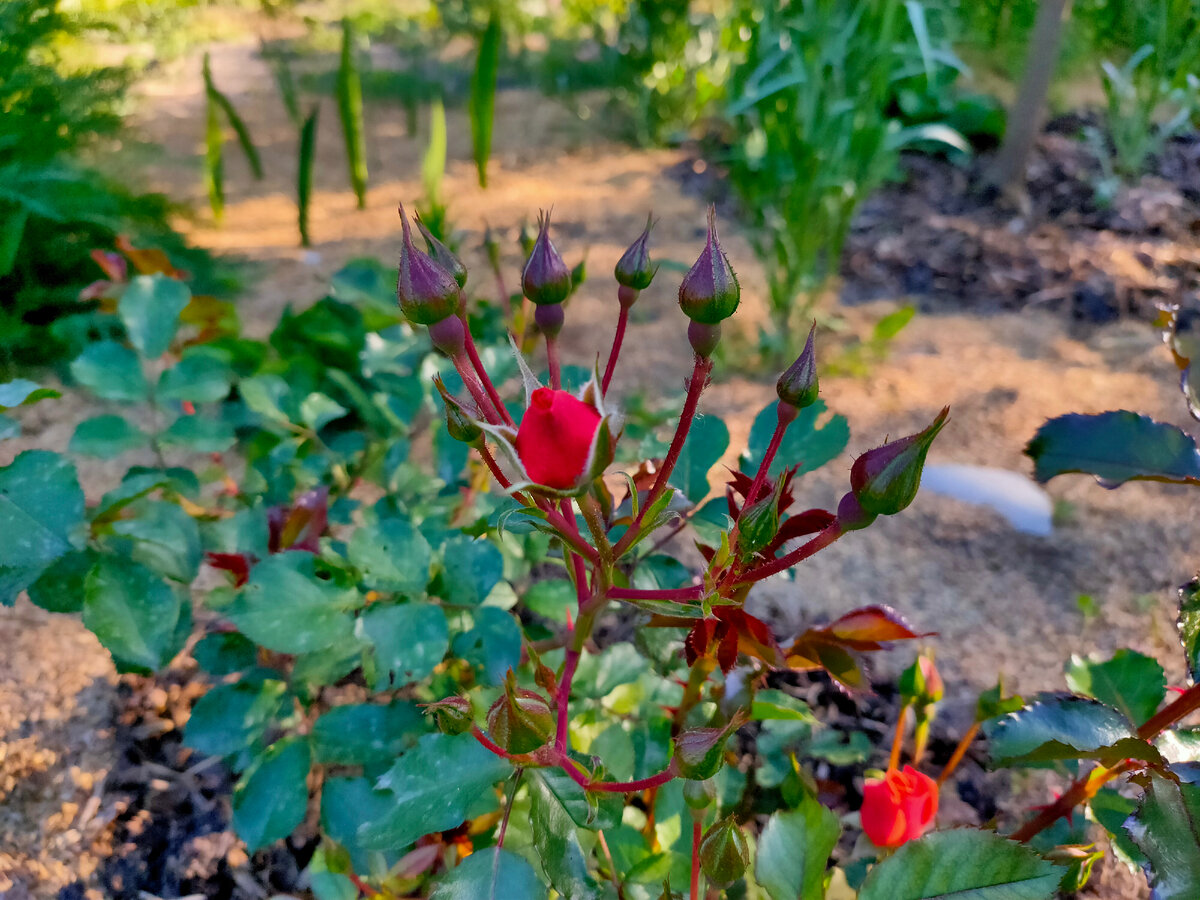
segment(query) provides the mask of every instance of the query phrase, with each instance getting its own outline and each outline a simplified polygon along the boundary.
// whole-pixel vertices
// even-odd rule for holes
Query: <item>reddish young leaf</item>
[[[205,558],[211,567],[233,573],[235,586],[240,587],[248,581],[250,569],[257,560],[249,554],[208,552]]]
[[[854,610],[836,620],[822,630],[837,642],[859,649],[880,649],[878,645],[882,642],[913,639],[931,635],[935,632],[920,633],[913,630],[896,611],[884,606],[875,605]]]

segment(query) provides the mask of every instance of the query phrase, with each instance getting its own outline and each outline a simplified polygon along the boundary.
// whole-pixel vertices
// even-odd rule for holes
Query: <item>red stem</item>
[[[782,557],[757,567],[737,579],[738,584],[746,584],[756,582],[788,569],[818,552],[833,543],[844,534],[839,522],[835,521],[806,543]]]
[[[568,708],[571,685],[581,655],[580,651],[568,647],[565,654],[563,674],[559,680],[556,702],[557,708],[557,725],[555,746],[558,751],[565,755],[567,751],[569,713]]]
[[[602,393],[607,393],[621,350],[629,316],[629,309],[621,307],[612,346],[602,381]]]
[[[698,819],[693,822],[691,874],[690,896],[691,900],[700,900],[700,871],[701,867],[700,848],[702,833],[702,822]]]
[[[478,448],[481,457],[493,476],[501,487],[505,489],[511,488],[511,483],[499,467],[498,464],[490,450],[485,443],[481,442]]]
[[[546,335],[546,344],[547,360],[551,385],[554,390],[561,390],[561,372],[558,358],[557,347],[557,339]]]
[[[476,404],[481,415],[491,424],[501,424],[494,410],[491,409],[491,404],[483,388],[472,370],[471,364],[465,353],[460,352],[453,357],[453,364]]]
[[[479,355],[468,326],[467,317],[461,316],[463,321],[465,334],[465,348],[472,365],[489,397],[495,410],[506,424],[513,425],[515,424],[486,370]]]
[[[785,420],[784,415],[778,415],[778,421],[767,449],[758,469],[751,487],[747,493],[739,518],[744,514],[747,508],[754,503],[758,493],[767,476],[773,460],[777,453],[786,429],[794,417]]]
[[[609,599],[624,600],[649,599],[654,600],[698,600],[703,596],[704,590],[703,586],[697,585],[692,587],[673,589],[638,589],[613,587],[608,590],[607,595]]]

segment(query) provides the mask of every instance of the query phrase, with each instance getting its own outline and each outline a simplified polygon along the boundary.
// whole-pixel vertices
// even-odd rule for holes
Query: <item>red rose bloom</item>
[[[558,489],[569,489],[574,485],[586,466],[593,440],[601,419],[597,410],[566,391],[540,388],[533,392],[530,405],[520,423],[515,443],[517,454],[529,477],[535,483]]]
[[[889,770],[883,779],[868,779],[864,785],[862,806],[860,811],[862,827],[867,836],[876,846],[893,848],[920,837],[932,824],[938,809],[938,786],[932,778],[906,765],[903,771]]]

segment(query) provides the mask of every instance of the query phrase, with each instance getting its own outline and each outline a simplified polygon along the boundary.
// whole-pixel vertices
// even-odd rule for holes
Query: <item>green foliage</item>
[[[339,68],[337,75],[337,98],[345,145],[351,185],[356,197],[358,208],[365,209],[368,177],[361,82],[355,52],[355,35],[350,19],[346,17],[342,24],[342,44]]]
[[[1118,711],[1096,701],[1072,696],[1046,695],[1031,705],[1001,719],[989,727],[990,752],[997,763],[1009,765],[1019,762],[1032,762],[1065,759],[1098,759],[1110,762],[1129,757],[1155,761],[1161,757],[1154,749],[1138,738],[1135,726]]]
[[[789,900],[796,897],[819,897],[823,895],[826,863],[836,844],[841,830],[835,815],[807,792],[796,809],[777,813],[770,818],[759,839],[755,867],[756,880],[773,900]]]
[[[1120,711],[1133,723],[1140,724],[1150,718],[1162,703],[1166,693],[1166,678],[1162,667],[1156,660],[1131,650],[1121,649],[1106,661],[1086,660],[1074,655],[1067,668],[1067,684],[1073,692],[1093,698]]]
[[[479,41],[475,67],[471,83],[469,107],[474,157],[480,187],[487,187],[487,165],[491,151],[496,86],[503,36],[498,16],[493,14]]]
[[[1024,450],[1034,461],[1036,478],[1043,482],[1064,473],[1082,472],[1094,475],[1104,483],[1113,486],[1135,479],[1190,483],[1200,479],[1200,454],[1193,439],[1177,427],[1153,421],[1148,417],[1124,410],[1093,415],[1071,414],[1047,421]]]
[[[1197,824],[1200,819],[1200,775],[1194,764],[1173,769],[1169,777],[1151,772],[1145,795],[1135,814],[1126,821],[1124,829],[1137,847],[1145,856],[1145,865],[1155,900],[1183,900],[1193,894],[1200,879],[1200,834]]]
[[[776,477],[789,467],[797,465],[799,474],[820,468],[843,452],[849,441],[849,427],[846,419],[837,413],[825,418],[828,409],[823,401],[819,400],[802,411],[785,433],[779,449],[769,468],[770,476]],[[751,430],[748,448],[741,461],[744,469],[753,470],[763,458],[776,426],[776,408],[772,402],[755,417]]]
[[[421,178],[424,191],[423,202],[419,208],[420,218],[435,237],[446,240],[446,208],[442,195],[442,182],[445,172],[447,149],[447,140],[445,110],[439,97],[430,106],[430,138],[421,166]]]
[[[298,227],[302,246],[306,247],[310,246],[309,218],[313,184],[313,177],[316,155],[316,143],[319,107],[314,105],[302,125],[300,133],[297,184],[298,216]]]

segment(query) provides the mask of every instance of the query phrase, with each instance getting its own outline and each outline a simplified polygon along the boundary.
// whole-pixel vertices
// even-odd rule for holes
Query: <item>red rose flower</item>
[[[558,489],[570,489],[584,471],[601,418],[597,410],[566,391],[540,388],[533,392],[530,405],[521,421],[515,443],[517,454],[529,477],[535,483]]]
[[[938,809],[938,786],[932,778],[906,765],[903,771],[889,770],[882,779],[868,779],[864,785],[862,806],[860,811],[862,827],[869,839],[878,847],[897,847],[922,835],[932,824]]]

